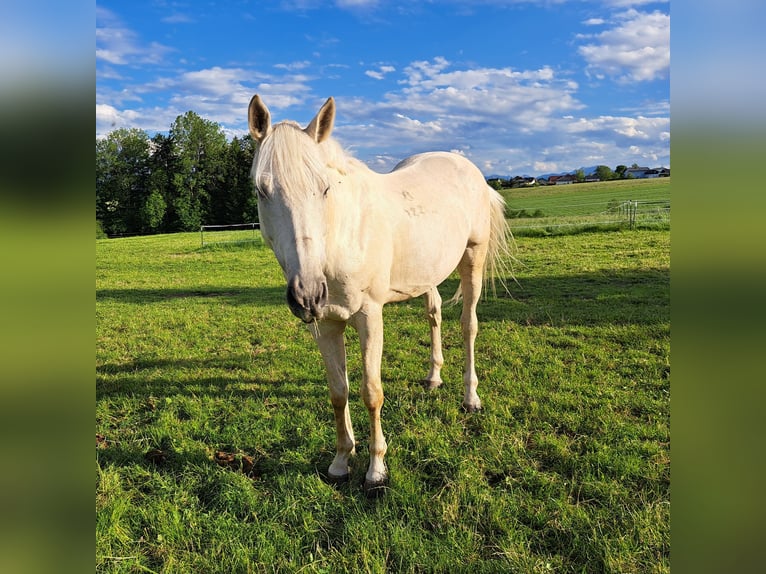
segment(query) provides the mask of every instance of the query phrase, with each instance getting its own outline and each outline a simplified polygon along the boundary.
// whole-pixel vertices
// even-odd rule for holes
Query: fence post
[[[630,225],[630,228],[633,229],[635,228],[636,218],[637,204],[638,202],[634,200],[630,200],[629,203]]]
[[[204,247],[204,227],[202,224],[200,227],[201,243],[201,247]]]

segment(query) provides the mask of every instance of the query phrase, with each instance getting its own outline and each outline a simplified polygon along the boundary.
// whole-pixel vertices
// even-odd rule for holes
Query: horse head
[[[261,231],[265,241],[275,254],[287,281],[287,301],[292,313],[306,323],[319,319],[328,300],[327,280],[324,273],[326,237],[326,198],[330,185],[320,144],[329,138],[334,124],[335,110],[334,100],[329,98],[306,128],[302,130],[296,123],[284,121],[272,126],[268,109],[256,93],[251,100],[248,111],[249,131],[257,145],[252,168],[252,174],[258,198],[258,208]]]

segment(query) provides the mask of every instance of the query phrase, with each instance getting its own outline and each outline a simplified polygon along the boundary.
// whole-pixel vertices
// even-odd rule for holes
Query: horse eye
[[[330,190],[330,186],[329,186],[324,190],[323,195],[323,197],[326,197],[329,190]]]

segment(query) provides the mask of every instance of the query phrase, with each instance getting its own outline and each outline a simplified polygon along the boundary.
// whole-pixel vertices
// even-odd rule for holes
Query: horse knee
[[[332,392],[330,398],[332,406],[336,410],[344,410],[348,402],[348,393],[340,393],[336,394]]]
[[[384,395],[382,389],[378,388],[365,388],[362,389],[362,399],[369,411],[376,412],[381,408],[384,400]]]

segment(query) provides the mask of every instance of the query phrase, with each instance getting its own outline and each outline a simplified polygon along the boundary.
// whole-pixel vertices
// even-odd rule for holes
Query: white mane
[[[273,127],[272,131],[257,149],[257,158],[252,167],[252,175],[258,188],[268,190],[273,189],[274,178],[278,180],[287,194],[303,194],[323,190],[329,186],[332,171],[345,175],[351,168],[364,165],[347,154],[334,138],[330,137],[317,145],[295,122],[283,121]]]

